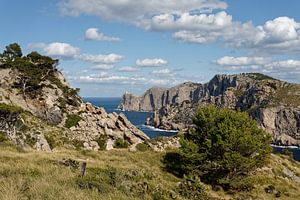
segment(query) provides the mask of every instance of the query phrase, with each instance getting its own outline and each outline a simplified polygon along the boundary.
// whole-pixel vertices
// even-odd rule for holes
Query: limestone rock
[[[186,130],[192,126],[192,119],[198,108],[205,105],[214,105],[221,108],[237,109],[248,112],[258,123],[258,125],[273,135],[273,142],[277,144],[290,145],[296,145],[300,146],[300,85],[288,83],[260,74],[249,74],[227,75],[216,75],[212,80],[205,84],[188,83],[187,85],[183,84],[169,89],[159,90],[150,89],[142,97],[129,97],[131,94],[124,94],[122,103],[118,107],[127,110],[136,110],[140,111],[145,110],[154,111],[153,116],[146,120],[146,124],[159,128],[169,130]],[[169,102],[170,96],[175,100]],[[145,99],[151,99],[151,101],[145,101]],[[178,93],[169,92],[174,90]]]

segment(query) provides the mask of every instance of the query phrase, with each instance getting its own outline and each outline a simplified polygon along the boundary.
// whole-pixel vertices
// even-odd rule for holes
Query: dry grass
[[[161,162],[163,154],[149,151],[132,153],[125,150],[104,151],[98,152],[59,150],[53,153],[47,153],[30,151],[20,152],[13,148],[9,147],[0,147],[0,199],[10,200],[35,199],[61,199],[66,200],[103,199],[107,200],[150,199],[185,199],[176,193],[178,184],[181,180],[163,170]],[[255,188],[250,192],[240,192],[233,194],[229,194],[222,191],[213,191],[210,186],[206,186],[207,191],[210,195],[220,199],[253,199],[266,200],[277,199],[296,200],[300,195],[300,185],[285,175],[282,171],[284,166],[296,174],[300,175],[300,164],[284,156],[272,155],[270,161],[266,167],[254,173],[251,177],[255,182]],[[87,161],[87,173],[84,178],[79,177],[80,169],[73,170],[69,167],[60,164],[58,163],[65,158],[75,160],[80,162]],[[275,189],[273,193],[267,194],[264,189],[270,185],[274,185]],[[80,187],[79,183],[94,183],[89,187]],[[140,183],[147,184],[146,189],[140,186]],[[281,196],[276,199],[275,194],[279,191]],[[173,198],[168,194],[174,194]]]

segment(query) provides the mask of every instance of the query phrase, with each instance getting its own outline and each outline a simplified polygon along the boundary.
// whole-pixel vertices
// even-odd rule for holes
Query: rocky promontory
[[[143,132],[130,123],[123,114],[111,113],[106,113],[105,108],[99,108],[84,102],[78,94],[79,89],[74,89],[69,86],[61,72],[56,69],[58,61],[46,56],[41,55],[35,51],[23,57],[20,47],[16,44],[8,45],[3,54],[0,54],[0,138],[6,138],[14,144],[24,147],[32,147],[36,149],[48,151],[60,146],[70,147],[94,150],[103,149],[112,149],[116,140],[121,140],[127,143],[132,148],[148,138]]]
[[[262,74],[252,73],[247,74],[225,75],[216,75],[210,82],[203,84],[189,83],[190,87],[186,87],[181,91],[182,85],[173,88],[177,88],[177,101],[164,101],[165,96],[159,94],[166,94],[171,89],[166,89],[160,93],[152,94],[152,99],[159,99],[155,102],[166,102],[163,104],[157,104],[153,101],[152,105],[148,107],[157,109],[147,109],[155,112],[153,116],[147,120],[147,124],[163,129],[170,130],[186,130],[192,126],[192,119],[198,107],[206,105],[214,105],[221,108],[227,108],[244,111],[248,112],[258,123],[258,125],[273,135],[273,143],[283,145],[296,145],[300,146],[300,85],[284,82]],[[128,101],[124,95],[121,106],[134,104],[137,101],[133,102]],[[150,96],[148,91],[141,97],[136,97],[136,99],[143,99],[148,96]],[[180,96],[182,93],[191,95]],[[147,108],[147,106],[140,107],[138,108]],[[126,106],[122,107],[126,110]]]
[[[118,107],[118,108],[122,110],[133,111],[154,111],[163,107],[164,106],[173,104],[180,103],[187,100],[192,101],[197,97],[197,89],[199,86],[199,84],[187,82],[171,88],[164,88],[154,87],[148,90],[141,96],[136,96],[132,94],[128,93],[124,94],[121,102]]]

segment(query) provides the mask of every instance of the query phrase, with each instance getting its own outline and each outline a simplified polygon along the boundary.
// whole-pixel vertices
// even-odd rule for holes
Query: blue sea
[[[129,121],[140,129],[151,138],[153,138],[161,136],[172,136],[177,134],[177,132],[173,131],[166,131],[158,129],[144,125],[147,118],[151,116],[153,114],[150,112],[142,112],[122,111],[117,109],[118,106],[121,100],[121,98],[98,98],[94,97],[92,98],[84,98],[84,100],[91,103],[96,106],[102,107],[106,108],[105,109],[108,113],[113,112],[119,113],[122,112],[126,115],[129,120]],[[300,161],[300,148],[292,147],[288,147],[290,148],[286,148],[290,151],[293,152],[294,158],[296,160]],[[286,147],[273,146],[273,153],[279,153],[285,149]]]
[[[118,113],[123,112],[131,123],[133,124],[141,130],[151,138],[162,136],[172,136],[177,134],[177,132],[175,131],[168,131],[157,129],[153,127],[147,126],[145,124],[146,119],[152,115],[152,113],[150,112],[142,112],[122,111],[117,109],[118,106],[121,100],[121,98],[84,98],[84,100],[91,103],[96,106],[100,107],[104,107],[107,112],[109,113],[114,112]]]

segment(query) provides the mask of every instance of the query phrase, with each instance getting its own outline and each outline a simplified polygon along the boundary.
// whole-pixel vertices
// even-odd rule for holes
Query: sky
[[[300,0],[294,0],[197,0],[58,0],[0,0],[0,50],[2,51],[8,44],[16,42],[20,44],[25,55],[33,50],[60,60],[58,68],[62,70],[71,86],[81,89],[81,97],[119,97],[127,91],[139,95],[147,89],[154,86],[163,87],[170,87],[188,81],[204,83],[208,81],[216,74],[233,74],[245,72],[257,72],[266,74],[289,82],[300,83]]]

